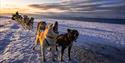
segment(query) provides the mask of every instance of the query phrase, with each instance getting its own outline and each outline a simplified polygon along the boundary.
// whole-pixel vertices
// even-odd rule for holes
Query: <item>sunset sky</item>
[[[58,0],[0,0],[0,13],[16,13],[14,12],[18,11],[22,13],[29,13],[42,12],[52,12],[50,11],[55,12],[55,10],[58,12],[58,10],[55,9],[45,10],[43,10],[35,8],[29,7],[30,4],[38,4],[51,3],[59,3],[62,1]],[[61,11],[59,11],[59,12],[60,12]]]
[[[0,0],[0,14],[15,13],[17,11],[19,11],[21,13],[27,13],[31,14],[46,13],[51,12],[55,13],[59,13],[71,15],[75,15],[73,14],[80,16],[92,16],[103,17],[107,16],[105,17],[110,16],[108,17],[113,16],[123,18],[125,17],[125,0]]]

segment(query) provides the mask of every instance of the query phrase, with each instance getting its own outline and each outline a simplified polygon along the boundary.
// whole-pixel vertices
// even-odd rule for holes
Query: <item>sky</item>
[[[0,0],[0,12],[1,14],[8,13],[16,13],[14,12],[18,11],[22,13],[29,13],[42,12],[49,12],[46,10],[42,10],[35,8],[30,7],[28,6],[34,4],[38,4],[51,3],[58,3],[62,1],[58,0]]]
[[[0,14],[12,13],[16,13],[14,12],[19,11],[21,13],[37,14],[47,13],[51,12],[53,13],[57,13],[73,16],[73,15],[78,16],[96,17],[106,17],[121,18],[125,18],[125,0],[0,0]]]

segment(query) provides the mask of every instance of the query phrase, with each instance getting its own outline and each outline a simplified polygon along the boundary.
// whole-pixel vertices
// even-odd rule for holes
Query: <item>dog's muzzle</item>
[[[76,37],[74,41],[77,42],[77,38],[79,37]]]

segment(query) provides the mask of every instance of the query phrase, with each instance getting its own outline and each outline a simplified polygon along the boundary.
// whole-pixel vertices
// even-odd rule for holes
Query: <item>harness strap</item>
[[[48,41],[47,40],[46,38],[45,40],[48,46],[50,45]]]
[[[53,39],[55,37],[49,36],[47,36],[48,38]]]

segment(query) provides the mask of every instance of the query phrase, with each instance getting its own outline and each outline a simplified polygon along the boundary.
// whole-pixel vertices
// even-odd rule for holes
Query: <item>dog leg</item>
[[[52,59],[55,63],[56,59],[55,61],[56,56],[55,51],[56,53],[56,46],[53,46],[51,47],[52,51],[51,49],[52,55]]]
[[[43,61],[45,62],[46,61],[45,56],[45,50],[43,46],[40,46],[41,52],[40,56]]]
[[[66,47],[62,47],[61,52],[61,61],[63,61],[63,57],[64,51]]]
[[[56,44],[56,50],[58,53],[58,46]]]
[[[71,55],[70,54],[72,45],[71,44],[68,48],[68,52],[69,62],[71,59]]]
[[[42,54],[43,58],[42,56],[44,63],[46,61],[45,56],[45,49],[46,48],[42,47],[42,51],[43,49]]]
[[[35,50],[36,45],[34,45],[32,49],[33,50]]]
[[[37,42],[36,41],[32,49],[33,50],[35,51],[35,47],[37,46]]]
[[[35,48],[38,43],[39,39],[39,35],[36,35],[35,45],[33,46],[33,50],[35,50]]]
[[[43,61],[45,62],[46,61],[45,56],[45,50],[43,46]]]
[[[43,57],[42,53],[43,49],[42,51],[42,46],[40,46],[40,63],[42,63],[42,58],[43,60],[42,56]]]

